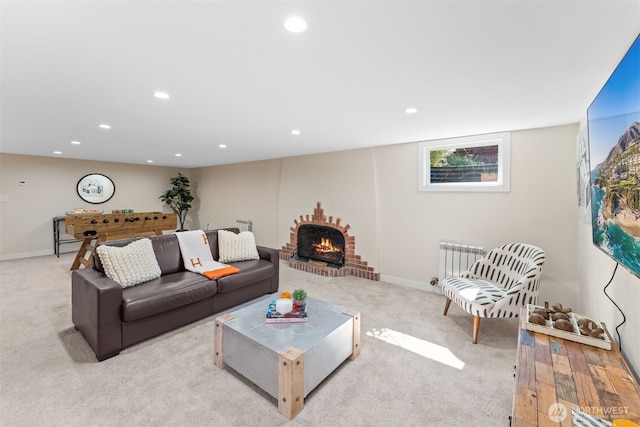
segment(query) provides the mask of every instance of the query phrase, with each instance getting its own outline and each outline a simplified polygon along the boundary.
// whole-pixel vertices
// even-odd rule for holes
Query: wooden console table
[[[519,314],[521,319],[517,352],[517,362],[515,372],[515,391],[511,424],[515,427],[546,426],[572,426],[571,409],[575,408],[596,417],[610,421],[617,418],[627,419],[640,424],[640,387],[615,343],[611,351],[526,330],[526,308]],[[611,336],[605,326],[606,332],[612,341]]]

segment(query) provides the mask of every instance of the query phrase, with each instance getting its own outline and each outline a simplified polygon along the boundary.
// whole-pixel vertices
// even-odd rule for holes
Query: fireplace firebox
[[[344,265],[345,256],[344,252],[345,246],[345,242],[344,235],[338,230],[328,226],[309,224],[303,224],[298,228],[297,235],[297,245],[296,258],[311,262],[316,261],[340,268]]]
[[[312,215],[301,215],[294,222],[295,226],[290,228],[290,240],[280,251],[279,256],[281,260],[287,261],[290,267],[322,276],[333,277],[342,277],[350,275],[376,281],[380,281],[380,275],[361,258],[355,251],[355,236],[349,235],[350,224],[341,225],[341,219],[330,216],[326,216],[320,202],[317,203]]]

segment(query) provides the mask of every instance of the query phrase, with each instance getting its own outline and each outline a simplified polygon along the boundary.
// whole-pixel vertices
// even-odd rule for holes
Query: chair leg
[[[446,315],[448,311],[451,301],[450,297],[449,299],[448,297],[445,304],[444,312],[443,315]]]
[[[473,344],[477,344],[478,334],[479,334],[480,318],[479,316],[474,316],[473,336]]]

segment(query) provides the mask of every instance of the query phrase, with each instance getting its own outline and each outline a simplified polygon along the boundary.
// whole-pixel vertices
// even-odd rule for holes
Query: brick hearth
[[[300,215],[299,220],[294,220],[295,226],[290,228],[290,242],[283,246],[279,252],[280,259],[287,261],[291,267],[307,272],[323,276],[332,277],[340,277],[351,275],[371,280],[380,281],[379,273],[376,273],[373,268],[368,266],[366,261],[363,261],[360,256],[355,254],[355,236],[349,236],[348,232],[350,225],[342,226],[340,218],[336,218],[335,223],[332,216],[326,217],[319,201],[312,216],[306,215]],[[343,234],[345,242],[345,265],[341,268],[328,267],[313,264],[295,259],[293,255],[297,247],[297,236],[299,227],[305,224],[321,225],[330,227],[340,231]]]

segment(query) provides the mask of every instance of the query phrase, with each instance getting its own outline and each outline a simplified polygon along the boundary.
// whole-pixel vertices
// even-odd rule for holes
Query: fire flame
[[[313,243],[316,253],[327,253],[342,252],[342,249],[340,247],[334,246],[331,240],[327,238],[323,238],[321,242],[319,243]]]

